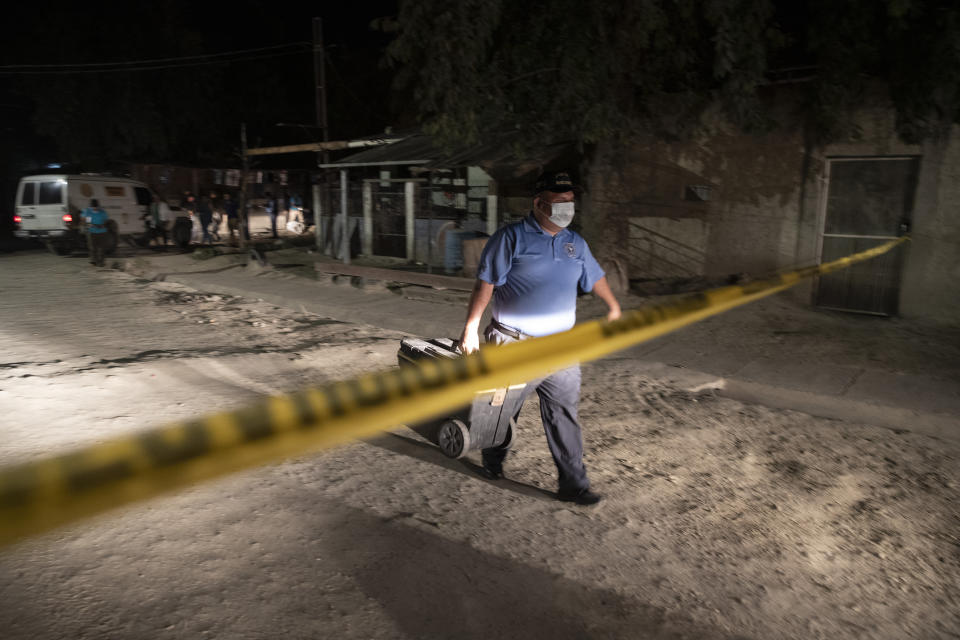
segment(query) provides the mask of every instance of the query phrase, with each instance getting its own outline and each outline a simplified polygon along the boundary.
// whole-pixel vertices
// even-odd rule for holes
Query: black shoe
[[[602,496],[593,492],[588,488],[570,491],[560,491],[557,495],[558,499],[565,502],[572,502],[576,504],[585,506],[598,504],[602,499]]]
[[[489,467],[485,465],[480,468],[480,474],[484,477],[489,480],[497,480],[502,479],[504,475],[502,467]]]

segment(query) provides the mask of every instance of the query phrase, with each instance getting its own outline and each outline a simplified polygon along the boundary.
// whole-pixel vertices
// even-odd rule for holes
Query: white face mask
[[[561,228],[567,227],[573,220],[575,212],[575,204],[572,202],[551,203],[551,214],[549,217],[550,222]]]

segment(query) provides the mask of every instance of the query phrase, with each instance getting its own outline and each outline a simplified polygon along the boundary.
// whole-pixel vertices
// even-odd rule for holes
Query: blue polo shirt
[[[552,237],[543,230],[532,213],[523,221],[500,228],[487,242],[481,256],[477,278],[495,286],[492,305],[493,318],[502,324],[532,336],[544,336],[570,329],[575,325],[578,288],[590,292],[594,285],[605,273],[591,253],[585,240],[578,234],[566,228]]]
[[[109,219],[108,214],[101,208],[96,208],[88,207],[83,210],[82,215],[87,223],[89,232],[93,234],[106,233],[108,230],[106,224]]]

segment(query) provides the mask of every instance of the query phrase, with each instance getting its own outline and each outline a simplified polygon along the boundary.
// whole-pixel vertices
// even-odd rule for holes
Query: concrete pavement
[[[719,394],[743,401],[799,411],[819,416],[917,432],[936,437],[960,439],[960,328],[920,325],[903,319],[870,317],[817,310],[780,295],[726,313],[610,357],[634,359],[636,366],[688,388],[716,387]],[[347,267],[304,249],[269,251],[265,267],[242,254],[224,255],[201,261],[184,254],[145,256],[118,261],[121,268],[144,277],[178,282],[203,291],[258,298],[273,304],[346,321],[363,323],[422,336],[455,336],[461,328],[472,282],[466,279],[414,273],[355,264]],[[579,320],[603,316],[604,306],[590,295],[580,298]],[[621,301],[625,309],[648,305],[653,299],[626,294]]]

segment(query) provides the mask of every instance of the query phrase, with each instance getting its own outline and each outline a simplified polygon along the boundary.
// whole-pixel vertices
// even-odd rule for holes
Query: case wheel
[[[470,443],[470,438],[468,429],[462,421],[457,419],[448,419],[439,428],[437,439],[438,444],[442,452],[447,456],[451,458],[459,458],[466,454],[469,449]]]

